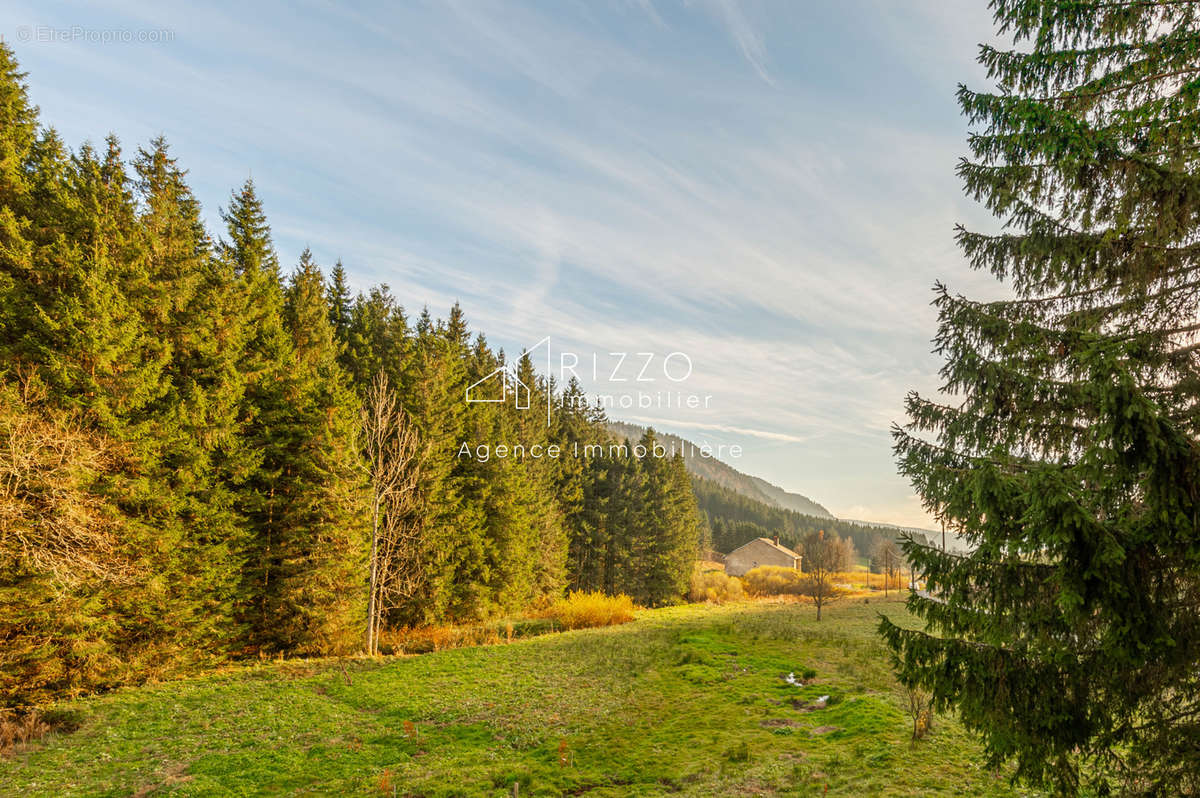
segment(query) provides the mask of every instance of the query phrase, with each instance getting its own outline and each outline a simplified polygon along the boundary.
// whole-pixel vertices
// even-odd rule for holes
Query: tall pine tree
[[[199,205],[164,140],[158,138],[149,149],[140,149],[134,162],[142,244],[137,250],[136,281],[129,286],[128,299],[138,310],[148,340],[162,346],[166,361],[152,399],[131,416],[126,432],[140,461],[140,469],[119,487],[121,504],[139,520],[137,540],[149,571],[157,575],[144,595],[128,595],[129,641],[148,657],[162,656],[163,665],[207,660],[228,652],[237,639],[233,619],[242,559],[244,529],[221,472],[220,459],[237,438],[236,414],[244,384],[236,368],[244,333],[228,274],[212,257],[211,243],[201,221]]]
[[[342,342],[346,339],[351,319],[352,303],[352,298],[348,284],[346,272],[342,262],[338,260],[332,270],[328,283],[328,299],[330,311],[330,321],[336,338]]]
[[[235,283],[250,333],[238,366],[247,384],[239,411],[240,457],[230,461],[226,476],[234,488],[235,504],[248,526],[237,613],[252,647],[277,648],[279,627],[270,602],[284,530],[285,508],[293,493],[281,482],[305,432],[296,407],[300,378],[292,338],[283,323],[284,298],[278,262],[265,212],[252,181],[247,180],[241,189],[232,195],[229,207],[221,213],[226,229],[217,252]]]
[[[11,369],[25,349],[21,341],[30,320],[26,313],[29,274],[32,268],[33,246],[30,240],[32,203],[29,172],[31,151],[38,132],[38,109],[30,102],[25,78],[10,47],[0,41],[0,345],[6,370]]]
[[[356,445],[358,430],[358,402],[337,359],[339,350],[329,318],[324,276],[306,249],[285,291],[284,321],[292,339],[294,360],[288,386],[289,413],[284,416],[273,484],[273,542],[267,565],[270,575],[265,587],[265,620],[277,649],[308,653],[345,653],[361,646],[366,614],[367,515],[364,477]]]
[[[911,597],[910,607],[929,623],[926,632],[881,623],[904,682],[931,690],[936,707],[956,707],[966,725],[982,734],[992,766],[1015,759],[1017,775],[1071,794],[1091,781],[1099,794],[1200,795],[1200,532],[1197,493],[1200,482],[1200,348],[1194,343],[1200,302],[1200,179],[1200,115],[1200,9],[1195,2],[1076,2],[1065,0],[994,0],[998,30],[1015,38],[1014,49],[981,48],[980,60],[998,86],[991,93],[960,89],[960,105],[974,129],[959,172],[969,195],[985,204],[1006,226],[999,234],[959,230],[958,241],[970,264],[1007,282],[1014,299],[978,303],[937,288],[937,351],[944,355],[944,401],[909,396],[909,427],[895,431],[900,469],[911,478],[929,510],[973,545],[966,557],[909,542],[905,554],[926,579],[931,594]]]

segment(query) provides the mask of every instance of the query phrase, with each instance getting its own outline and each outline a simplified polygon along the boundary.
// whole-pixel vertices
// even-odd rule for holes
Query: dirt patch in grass
[[[584,784],[578,785],[567,790],[562,794],[570,796],[577,796],[586,794],[594,790],[612,787],[626,786],[632,784],[633,780],[623,779],[617,779],[612,781]]]
[[[192,780],[192,776],[186,774],[188,766],[182,763],[175,763],[161,771],[158,777],[159,781],[143,786],[132,793],[130,798],[145,798],[165,788],[169,790],[173,786]]]

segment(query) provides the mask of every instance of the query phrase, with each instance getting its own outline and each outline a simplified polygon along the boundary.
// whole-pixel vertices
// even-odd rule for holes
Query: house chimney
[[[774,534],[773,538],[773,542],[775,545],[779,545],[779,536]]]

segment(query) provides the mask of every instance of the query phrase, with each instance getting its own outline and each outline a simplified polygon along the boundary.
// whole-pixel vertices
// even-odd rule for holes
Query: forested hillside
[[[683,438],[665,433],[659,433],[659,438],[668,446],[674,446],[676,451],[683,452],[685,463],[692,474],[716,483],[747,497],[774,507],[791,510],[810,516],[825,518],[835,517],[826,508],[808,497],[786,491],[760,478],[742,473],[716,457],[702,455],[700,446]],[[617,436],[635,442],[645,431],[644,427],[624,422],[609,421],[608,427]]]
[[[805,536],[821,531],[852,541],[858,553],[869,556],[882,543],[894,541],[903,533],[899,529],[807,515],[764,504],[705,478],[693,475],[692,484],[698,505],[707,523],[713,548],[722,553],[728,553],[754,538],[778,536],[782,544],[800,552]],[[919,542],[928,542],[920,533],[910,532]]]
[[[575,587],[627,593],[648,606],[680,600],[695,558],[700,525],[683,461],[635,457],[625,449],[592,458],[567,456],[576,443],[611,443],[602,413],[582,401],[554,402],[552,419],[502,404],[465,404],[464,388],[506,362],[454,307],[445,319],[408,313],[384,285],[353,296],[341,263],[326,274],[309,251],[287,267],[278,262],[263,204],[250,180],[230,195],[220,231],[207,230],[183,169],[161,138],[127,156],[115,137],[73,150],[40,122],[11,49],[0,42],[0,642],[0,704],[15,704],[177,673],[231,657],[275,653],[317,655],[362,650],[369,602],[388,625],[469,620],[525,608]],[[373,449],[363,434],[363,403],[381,408],[371,385],[384,386],[397,411],[385,415],[396,437]],[[539,407],[549,393],[579,394],[578,385],[556,386],[535,373],[527,357],[514,364]],[[480,456],[478,445],[562,446],[560,458]],[[388,472],[399,478],[382,491],[380,452],[403,452]]]

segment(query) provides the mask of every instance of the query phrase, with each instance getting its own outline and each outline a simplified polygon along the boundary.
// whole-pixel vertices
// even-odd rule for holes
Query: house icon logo
[[[507,403],[511,401],[517,410],[528,410],[531,406],[531,388],[518,377],[519,357],[498,367],[466,388],[465,400],[468,404],[491,403]],[[550,361],[550,338],[547,336],[537,343],[523,350],[520,357],[531,353],[544,345],[546,349],[546,368],[549,375]],[[548,394],[547,399],[547,424],[550,418],[550,398]]]
[[[516,409],[527,410],[530,406],[530,389],[518,377],[516,371],[516,363],[506,363],[466,388],[466,402],[470,404],[479,403],[507,403],[512,398]]]

